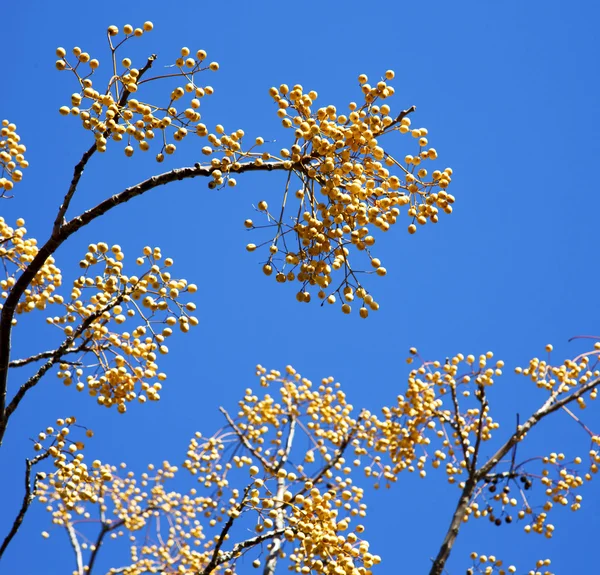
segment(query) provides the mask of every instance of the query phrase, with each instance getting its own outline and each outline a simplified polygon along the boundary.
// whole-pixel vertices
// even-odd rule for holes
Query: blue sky
[[[273,85],[298,83],[319,93],[319,104],[343,107],[360,96],[356,77],[362,72],[375,79],[391,68],[396,71],[393,111],[417,105],[413,122],[429,129],[429,140],[439,153],[438,168],[453,167],[454,214],[410,237],[402,223],[376,245],[389,275],[369,279],[382,309],[366,321],[337,309],[296,303],[291,285],[280,285],[261,274],[261,254],[245,252],[245,243],[256,240],[242,226],[259,200],[278,202],[283,188],[281,176],[252,174],[238,178],[237,188],[211,192],[201,180],[180,182],[128,203],[89,227],[58,251],[58,264],[68,277],[92,240],[120,244],[132,265],[145,244],[158,245],[175,260],[174,272],[198,284],[198,329],[171,342],[165,368],[170,376],[159,403],[132,407],[125,416],[97,408],[89,398],[62,387],[52,376],[40,384],[11,423],[0,457],[1,533],[5,532],[21,495],[23,458],[31,454],[29,438],[58,417],[73,413],[97,432],[89,455],[141,468],[148,462],[183,459],[189,437],[198,429],[208,434],[222,425],[217,405],[233,406],[246,387],[255,386],[254,365],[280,369],[289,364],[314,381],[333,374],[356,405],[376,410],[403,392],[408,369],[403,360],[413,344],[429,359],[491,350],[508,365],[493,394],[496,416],[508,434],[517,412],[524,416],[543,400],[543,394],[510,373],[553,342],[557,361],[584,350],[583,343],[566,343],[571,336],[598,333],[597,219],[600,205],[593,178],[594,166],[600,152],[596,30],[599,11],[595,2],[390,2],[180,2],[168,6],[155,0],[108,10],[82,3],[70,8],[35,0],[10,4],[3,8],[3,88],[0,92],[0,115],[14,121],[27,148],[30,165],[12,200],[2,202],[0,215],[11,221],[24,216],[30,234],[43,241],[76,162],[91,142],[76,120],[57,114],[76,88],[71,77],[54,69],[54,48],[80,46],[103,61],[106,26],[153,21],[156,29],[126,50],[135,59],[158,53],[157,67],[172,62],[182,46],[205,50],[222,68],[208,79],[216,93],[202,105],[203,121],[289,145],[267,90]],[[432,472],[425,483],[406,476],[390,491],[370,497],[369,536],[384,558],[378,573],[425,572],[441,541],[458,493]],[[551,557],[556,573],[584,573],[595,560],[590,547],[600,526],[599,486],[593,483],[584,490],[584,507],[578,514],[562,513],[552,542],[524,535],[519,525],[498,529],[487,524],[468,524],[461,535],[447,569],[453,574],[464,572],[470,550],[493,553],[527,571],[538,557]],[[48,518],[36,507],[3,562],[6,572],[58,574],[71,568],[66,541],[38,537]],[[72,214],[152,174],[157,168],[151,157],[126,159],[120,150],[110,151],[87,168]],[[530,438],[532,453],[564,449],[567,455],[586,454],[587,437],[561,414]],[[22,320],[13,337],[16,357],[45,349],[54,335],[39,317]],[[190,165],[200,158],[201,142],[189,138],[160,169]],[[588,408],[585,422],[593,429],[600,429],[599,411]]]

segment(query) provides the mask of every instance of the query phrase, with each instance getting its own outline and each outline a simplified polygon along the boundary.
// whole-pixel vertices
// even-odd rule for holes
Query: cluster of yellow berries
[[[143,256],[137,259],[138,265],[146,265],[147,269],[139,275],[124,275],[123,270],[124,255],[120,246],[101,243],[89,245],[84,259],[79,264],[86,272],[75,280],[69,302],[65,302],[65,315],[47,318],[48,323],[60,327],[71,342],[71,348],[78,353],[95,355],[96,361],[94,374],[85,375],[83,367],[75,367],[66,363],[61,364],[57,375],[67,385],[74,383],[79,391],[87,390],[102,405],[108,407],[117,406],[118,412],[126,412],[126,403],[136,399],[141,403],[158,400],[166,375],[158,370],[157,357],[168,353],[166,342],[176,328],[185,333],[199,322],[191,313],[197,308],[193,302],[183,303],[179,300],[185,295],[196,293],[197,287],[185,280],[173,278],[169,270],[173,263],[172,259],[163,257],[159,248],[144,247]],[[124,324],[133,318],[138,318],[139,324],[130,331],[123,331]]]
[[[21,170],[27,168],[29,164],[24,155],[26,151],[26,146],[20,143],[20,137],[16,131],[16,125],[5,119],[1,122],[0,135],[0,197],[5,196],[6,192],[10,192],[13,188],[14,184],[22,180],[23,174]]]
[[[394,94],[392,70],[387,71],[384,78],[371,87],[365,74],[359,77],[363,101],[350,103],[348,114],[339,114],[333,105],[313,108],[318,93],[304,90],[302,86],[271,88],[270,93],[276,102],[283,126],[294,130],[294,141],[290,148],[282,148],[279,156],[252,151],[266,142],[259,136],[248,150],[242,149],[243,129],[228,134],[220,123],[212,132],[202,123],[199,110],[202,98],[213,93],[212,87],[198,85],[194,74],[206,70],[219,70],[218,62],[203,65],[207,53],[201,49],[194,54],[185,46],[174,65],[177,73],[146,77],[154,56],[141,68],[134,68],[130,59],[115,56],[123,43],[153,29],[152,22],[147,22],[140,28],[124,27],[125,38],[115,46],[111,39],[120,32],[114,25],[107,29],[113,68],[107,87],[95,89],[92,78],[100,63],[79,47],[73,48],[74,62],[69,63],[65,48],[57,48],[57,69],[73,71],[81,88],[71,96],[71,105],[61,107],[60,114],[79,116],[84,127],[94,133],[97,151],[105,152],[109,139],[126,141],[125,154],[131,157],[137,148],[145,152],[153,139],[158,138],[162,146],[156,157],[159,162],[175,152],[177,143],[193,133],[209,141],[200,151],[211,158],[209,188],[236,185],[235,173],[246,168],[283,169],[297,176],[300,184],[294,195],[299,210],[291,220],[284,215],[290,184],[288,180],[280,213],[272,216],[265,201],[258,203],[259,211],[266,213],[272,227],[276,228],[275,237],[269,240],[269,256],[262,269],[266,275],[273,275],[278,283],[297,281],[303,285],[297,295],[298,302],[311,301],[310,287],[316,286],[318,299],[332,304],[340,300],[343,313],[351,313],[353,299],[360,301],[359,315],[366,318],[370,312],[378,310],[380,306],[360,283],[357,269],[350,260],[351,249],[366,253],[371,273],[385,277],[387,270],[371,252],[378,233],[388,231],[405,208],[411,222],[407,231],[414,234],[419,225],[438,222],[440,212],[451,213],[454,198],[447,190],[452,178],[452,169],[428,171],[424,162],[437,159],[437,151],[429,146],[427,128],[414,128],[408,115],[414,107],[394,116],[385,100]],[[166,78],[179,78],[184,81],[172,90],[168,103],[161,106],[145,102],[139,94],[143,83]],[[411,135],[418,143],[417,153],[398,160],[386,150],[383,140],[393,132]],[[343,269],[343,278],[337,286],[332,284],[332,272]],[[255,228],[253,220],[246,220],[246,227]],[[247,250],[254,251],[257,245],[248,243]],[[117,69],[119,59],[123,70]],[[288,241],[290,232],[295,240]]]
[[[0,282],[0,299],[6,299],[18,276],[36,256],[39,251],[36,238],[26,238],[25,219],[19,218],[16,222],[16,227],[9,226],[4,219],[0,216],[0,256],[6,275]],[[54,265],[54,257],[49,257],[26,289],[23,297],[18,303],[16,309],[18,314],[32,311],[36,309],[44,310],[47,304],[64,302],[62,296],[55,294],[55,290],[61,286],[62,276],[60,269]]]
[[[598,356],[600,352],[600,342],[595,342],[593,351],[583,354],[573,359],[567,359],[560,365],[554,366],[544,359],[532,358],[526,368],[518,367],[514,369],[516,373],[530,378],[538,387],[550,391],[555,396],[570,392],[576,387],[584,385],[593,379],[600,377],[600,370],[594,368],[589,364],[593,361],[597,365]],[[598,392],[597,388],[593,388],[588,395],[591,400],[596,399]],[[586,405],[584,397],[580,397],[576,400],[580,408],[584,409]],[[551,353],[554,348],[549,343],[546,347],[546,352]]]
[[[138,480],[131,471],[124,475],[117,467],[95,462],[90,470],[86,497],[66,503],[53,483],[46,486],[43,497],[55,525],[79,530],[94,523],[99,507],[104,529],[114,538],[129,536],[131,559],[126,572],[136,575],[159,568],[169,556],[169,566],[182,572],[201,572],[210,564],[220,572],[233,575],[238,558],[247,553],[255,554],[252,565],[257,568],[266,560],[255,553],[265,542],[274,545],[275,540],[286,544],[278,549],[277,558],[287,558],[298,572],[312,571],[334,575],[367,575],[382,559],[370,551],[369,543],[362,538],[365,528],[360,522],[365,516],[364,490],[353,483],[352,472],[360,466],[359,421],[350,418],[351,409],[339,387],[326,377],[317,388],[288,365],[285,376],[275,370],[269,372],[259,366],[257,370],[263,387],[278,385],[281,397],[276,401],[267,394],[260,400],[248,389],[235,419],[228,418],[228,425],[212,438],[205,438],[199,433],[191,440],[183,466],[197,479],[198,490],[192,488],[185,494],[168,490],[167,481],[176,475],[178,468],[166,462],[155,474],[143,473]],[[239,518],[247,525],[254,519],[254,535],[230,544],[220,538],[231,529],[227,525]],[[353,449],[357,459],[349,465],[345,458]],[[233,482],[247,486],[239,489],[232,486]],[[308,438],[309,450],[301,434]],[[314,451],[320,459],[315,463]]]
[[[286,540],[296,545],[288,556],[296,572],[303,573],[315,572],[319,573],[356,575],[369,573],[373,566],[381,563],[381,558],[377,555],[370,553],[369,542],[363,539],[364,526],[360,523],[352,527],[352,515],[340,516],[340,502],[355,502],[361,500],[362,492],[347,490],[328,489],[321,490],[308,481],[304,485],[305,495],[301,493],[291,497],[291,513],[287,519],[289,526],[284,533]]]
[[[524,499],[525,509],[525,515],[521,512],[519,517],[524,518],[526,514],[532,517],[532,521],[524,526],[525,533],[533,533],[542,534],[547,538],[551,538],[555,529],[554,525],[547,522],[549,512],[554,508],[555,504],[562,506],[569,506],[572,511],[578,511],[581,507],[582,496],[574,492],[583,485],[585,479],[568,466],[563,453],[552,453],[548,456],[541,458],[543,468],[541,472],[540,481],[545,490],[546,500],[542,507],[543,511],[535,513]],[[570,465],[580,465],[583,460],[579,457],[575,457]],[[590,480],[592,476],[588,474],[586,478]]]
[[[513,564],[505,568],[502,560],[493,555],[486,555],[473,552],[469,555],[473,562],[473,566],[466,570],[466,575],[472,575],[476,574],[485,575],[509,575],[517,572],[517,569]],[[553,575],[553,573],[543,567],[548,567],[551,563],[551,559],[541,559],[536,562],[536,568],[529,571],[527,575]]]
[[[434,469],[444,465],[449,483],[456,483],[456,478],[467,471],[468,464],[475,450],[474,445],[479,434],[482,442],[491,439],[492,431],[500,427],[489,414],[489,406],[482,399],[482,389],[493,384],[494,377],[502,374],[503,361],[497,361],[492,368],[488,364],[494,353],[488,352],[477,357],[460,353],[444,361],[423,362],[409,373],[407,392],[398,396],[397,405],[382,408],[383,418],[373,418],[373,435],[370,442],[375,451],[388,454],[393,465],[384,466],[378,465],[380,472],[367,468],[368,474],[384,478],[388,484],[397,480],[397,474],[404,470],[411,472],[418,471],[421,478],[426,476],[425,464],[429,461]],[[461,408],[458,401],[472,401],[473,397],[477,400],[473,407]],[[408,363],[412,364],[418,353],[416,348],[411,348]],[[440,448],[434,450],[426,447],[432,444],[432,439],[441,442]],[[419,449],[423,450],[423,454],[419,455]]]
[[[94,503],[99,501],[92,485],[93,481],[83,455],[84,443],[76,439],[72,439],[71,433],[74,427],[78,428],[75,417],[56,419],[56,427],[49,426],[44,431],[39,433],[33,449],[39,453],[38,458],[52,457],[55,470],[49,474],[43,472],[37,475],[41,479],[36,486],[36,494],[40,502],[48,504],[52,498],[61,502],[61,506],[68,510],[72,510],[76,505],[83,501]],[[87,428],[85,435],[89,438],[93,436],[93,432]],[[53,510],[50,504],[49,511]]]
[[[208,135],[207,127],[199,122],[201,116],[199,110],[202,98],[213,93],[213,87],[197,85],[194,75],[205,70],[217,71],[219,67],[217,61],[204,65],[207,55],[204,50],[198,50],[194,57],[185,46],[174,65],[178,72],[166,76],[144,77],[156,56],[151,57],[144,68],[135,68],[130,58],[124,57],[119,60],[123,70],[117,71],[117,51],[130,38],[139,37],[153,29],[152,22],[145,22],[142,27],[134,29],[130,24],[123,27],[125,38],[114,47],[112,40],[120,32],[116,26],[108,27],[108,38],[114,67],[107,86],[99,90],[95,89],[91,78],[100,65],[99,61],[77,46],[72,50],[75,62],[69,63],[65,49],[61,47],[56,50],[58,70],[69,70],[75,74],[80,90],[71,96],[71,105],[60,107],[61,115],[71,115],[79,117],[84,128],[93,132],[97,150],[104,153],[109,139],[126,142],[125,153],[129,158],[136,150],[149,151],[151,141],[157,138],[160,144],[160,150],[156,156],[157,161],[162,162],[165,156],[175,153],[176,143],[182,140],[191,132],[203,137]],[[173,89],[166,105],[162,106],[146,103],[138,98],[133,98],[143,84],[154,80],[177,77],[186,81],[185,86],[178,86]],[[219,145],[225,148],[235,148],[238,135],[229,136],[230,146],[225,142]],[[182,108],[179,103],[187,93],[189,100]],[[172,133],[172,139],[167,137],[167,132]]]
[[[435,468],[445,465],[449,482],[465,486],[455,478],[473,473],[474,446],[489,439],[498,425],[491,418],[485,391],[502,372],[504,365],[489,352],[478,356],[458,354],[444,361],[424,361],[409,374],[408,391],[378,417],[365,410],[356,416],[339,384],[328,376],[315,386],[289,365],[284,373],[258,366],[256,372],[263,394],[247,389],[233,418],[223,409],[228,424],[210,438],[198,433],[191,439],[182,467],[192,474],[198,488],[184,494],[166,489],[166,481],[174,477],[178,468],[166,462],[154,476],[144,473],[138,481],[131,472],[121,478],[116,467],[95,462],[85,477],[84,488],[65,480],[50,482],[42,496],[57,526],[90,519],[99,500],[104,517],[117,516],[104,524],[114,538],[128,534],[131,541],[131,575],[158,568],[166,555],[178,569],[201,571],[209,564],[231,575],[235,572],[237,559],[267,542],[278,558],[286,558],[297,572],[315,572],[333,575],[366,575],[382,560],[371,552],[360,521],[367,516],[364,489],[355,483],[354,476],[363,467],[365,475],[390,485],[404,469],[424,476],[427,462]],[[570,467],[581,464],[579,457],[567,463],[562,452],[539,458],[544,468],[538,476],[513,462],[508,472],[495,471],[477,479],[480,484],[463,517],[486,518],[497,525],[526,519],[525,531],[552,536],[555,527],[547,521],[549,511],[557,504],[579,510],[583,498],[574,492],[597,470],[600,454],[591,450],[592,468],[583,478]],[[470,573],[503,574],[516,572],[492,556],[476,555]],[[254,524],[254,534],[225,547],[221,539],[238,517],[246,525]],[[523,492],[530,489],[535,479],[545,488],[546,500],[538,514]],[[141,543],[135,534],[143,527],[149,530],[151,521],[157,531],[166,526],[154,544]],[[519,480],[520,501],[511,495],[511,485]],[[256,557],[251,564],[258,568],[270,559]],[[410,349],[409,363],[420,357],[415,347]],[[55,456],[66,446],[62,430],[59,444]],[[543,560],[532,573],[537,574],[549,563]],[[85,465],[72,463],[65,473]],[[438,449],[429,446],[435,441],[442,442]],[[592,440],[600,446],[600,435]],[[471,401],[476,407],[462,405]]]
[[[360,465],[360,439],[366,432],[358,420],[351,417],[352,410],[338,384],[326,377],[317,388],[288,365],[284,374],[275,369],[269,371],[259,365],[256,370],[262,388],[275,386],[279,389],[278,399],[266,392],[261,399],[249,388],[240,402],[236,420],[228,418],[229,426],[211,438],[205,439],[199,433],[191,440],[184,465],[205,489],[232,490],[231,507],[225,516],[217,511],[205,514],[212,528],[227,518],[236,518],[253,510],[257,515],[255,531],[259,536],[282,526],[284,541],[294,546],[290,552],[279,551],[279,558],[288,557],[297,572],[365,574],[382,560],[369,552],[369,544],[360,537],[365,528],[360,524],[351,529],[353,518],[367,516],[363,489],[353,484],[351,475]],[[246,467],[254,480],[240,498],[240,492],[229,487],[233,471]],[[232,441],[245,449],[246,454],[234,455],[228,462],[222,461],[227,450],[232,448]],[[308,435],[311,447],[297,452],[298,433]],[[344,450],[353,450],[356,457],[352,463],[346,461]],[[257,558],[252,563],[256,569],[265,561]],[[289,461],[300,461],[303,456],[303,463],[290,466]],[[235,555],[225,555],[234,560]]]
[[[283,127],[294,129],[294,145],[281,150],[281,160],[299,177],[300,185],[294,195],[298,205],[297,214],[290,221],[284,217],[288,193],[287,187],[280,213],[271,214],[265,201],[258,203],[258,210],[265,213],[277,232],[275,238],[269,241],[269,257],[262,269],[266,275],[275,275],[276,282],[283,283],[296,280],[302,284],[302,290],[296,295],[299,302],[310,302],[309,288],[316,285],[319,299],[332,304],[340,299],[343,313],[350,313],[352,300],[361,299],[360,316],[367,317],[370,310],[377,310],[379,306],[362,286],[357,275],[358,270],[351,265],[351,249],[367,253],[372,273],[384,277],[388,271],[371,252],[378,232],[386,232],[397,220],[404,207],[410,220],[409,233],[415,233],[417,226],[438,221],[440,211],[451,214],[454,197],[446,191],[451,181],[452,169],[435,170],[430,176],[423,163],[437,158],[437,151],[429,146],[426,128],[411,128],[411,120],[407,115],[412,109],[394,117],[388,104],[379,103],[395,93],[389,82],[395,76],[391,70],[375,86],[368,85],[366,75],[359,76],[364,101],[360,104],[351,101],[348,114],[339,113],[334,105],[312,109],[318,93],[311,91],[306,92],[301,85],[273,87],[270,92],[278,106],[278,116],[282,119]],[[402,161],[397,160],[384,148],[384,138],[394,133],[411,134],[418,142],[418,154],[405,156]],[[342,269],[345,275],[339,286],[332,285],[332,272]],[[254,223],[247,219],[245,226],[253,229]],[[257,246],[250,243],[246,248],[253,252]],[[287,237],[291,232],[293,241]]]

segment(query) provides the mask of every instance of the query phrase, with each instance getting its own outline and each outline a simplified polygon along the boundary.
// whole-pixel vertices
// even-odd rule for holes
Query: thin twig
[[[266,472],[267,471],[271,471],[272,466],[261,453],[256,450],[250,443],[248,439],[238,427],[228,413],[223,407],[219,407],[219,409],[223,414],[227,420],[229,424],[233,429],[239,439],[250,453],[258,459],[262,464]]]
[[[0,547],[0,560],[11,541],[17,533],[29,508],[35,497],[38,482],[42,479],[41,473],[36,474],[32,489],[31,482],[31,470],[36,464],[49,456],[51,452],[47,451],[31,459],[26,459],[25,480],[25,494],[19,511],[8,534]]]
[[[9,368],[23,367],[23,366],[45,359],[52,357],[56,354],[57,350],[50,350],[39,353],[26,358],[14,360],[9,363]],[[85,352],[94,351],[86,345],[82,344],[81,346],[69,348],[64,351],[63,355],[71,354],[72,353]]]

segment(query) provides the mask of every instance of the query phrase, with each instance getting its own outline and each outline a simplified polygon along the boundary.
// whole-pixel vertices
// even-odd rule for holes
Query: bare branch
[[[272,543],[265,564],[263,575],[274,575],[279,554],[283,541],[283,532],[285,528],[284,513],[283,506],[284,508],[285,478],[281,477],[277,477],[276,505],[275,508],[277,512],[275,519],[275,526],[276,530],[282,533],[273,537]],[[290,425],[285,448],[280,460],[273,470],[275,473],[284,466],[290,455],[295,434],[296,418],[290,414]]]
[[[125,520],[123,519],[113,522],[108,522],[104,520],[104,512],[101,512],[101,524],[102,526],[93,548],[87,568],[84,568],[85,575],[91,575],[98,554],[106,535],[125,524]],[[137,514],[141,515],[146,512],[156,510],[152,505]]]
[[[123,520],[116,522],[115,526],[112,526],[106,523],[102,523],[102,526],[97,538],[92,552],[90,558],[87,568],[86,573],[87,575],[91,575],[98,553],[102,545],[104,538],[109,531],[120,526],[119,524],[123,524],[125,522]]]
[[[239,555],[243,550],[248,549],[275,537],[283,535],[283,530],[272,530],[235,544],[231,551],[221,552],[215,566],[217,566],[229,561]]]
[[[51,358],[57,353],[57,349],[53,350],[50,350],[33,355],[27,358],[20,359],[11,361],[9,364],[9,368],[23,367],[23,366],[45,359]],[[83,344],[79,346],[66,349],[63,353],[63,355],[72,354],[70,353],[87,352],[92,351],[92,348],[86,347],[88,346]],[[108,346],[102,346],[108,349]]]
[[[429,575],[441,575],[444,569],[445,564],[450,555],[453,546],[457,537],[466,512],[478,482],[472,474],[467,481],[460,497],[449,527],[447,531],[437,556],[433,562]]]
[[[464,457],[465,463],[468,463],[468,452],[467,447],[463,433],[463,426],[461,423],[461,419],[459,406],[457,394],[456,389],[456,385],[453,381],[450,385],[451,395],[453,404],[454,412],[455,430],[458,436],[460,442]]]
[[[479,386],[476,396],[480,403],[480,411],[477,429],[476,443],[474,449],[472,460],[469,472],[471,474],[475,473],[480,448],[482,439],[483,421],[488,405],[483,386]]]
[[[77,575],[83,575],[84,573],[83,563],[81,549],[77,536],[72,524],[68,520],[65,527],[66,528],[70,542],[73,548],[75,554],[77,569]]]
[[[230,513],[229,517],[222,530],[220,535],[218,537],[211,559],[202,572],[202,575],[209,575],[215,567],[224,562],[224,560],[219,561],[220,550],[236,518],[235,514]],[[246,498],[253,484],[251,484],[245,488],[243,496],[235,509],[239,514],[243,509]]]
[[[33,487],[31,485],[31,469],[39,462],[46,458],[51,454],[47,451],[37,456],[33,460],[26,459],[25,480],[25,493],[21,507],[8,534],[0,547],[0,560],[11,541],[17,533],[29,508],[35,497],[38,482],[43,477],[38,473],[35,477]]]

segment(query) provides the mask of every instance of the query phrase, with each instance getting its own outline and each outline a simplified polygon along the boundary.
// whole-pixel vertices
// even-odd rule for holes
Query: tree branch
[[[0,547],[0,559],[10,543],[18,531],[31,504],[34,500],[38,482],[41,478],[40,473],[36,474],[33,486],[33,490],[30,482],[31,474],[31,469],[40,461],[46,458],[51,454],[47,451],[37,456],[33,460],[26,459],[25,480],[25,493],[20,510],[14,521],[11,529]]]
[[[285,529],[284,513],[283,509],[284,505],[285,482],[285,478],[281,477],[277,477],[276,505],[275,508],[277,512],[275,519],[275,529],[281,533],[273,537],[270,550],[266,560],[263,575],[274,575],[279,554],[282,547],[283,537],[283,533]],[[296,418],[290,413],[290,424],[285,448],[280,460],[273,469],[273,473],[277,473],[284,466],[290,455],[295,434]]]
[[[45,359],[53,357],[56,353],[57,349],[53,350],[50,350],[36,354],[27,358],[20,359],[11,361],[9,364],[9,368],[23,367],[23,366]],[[81,346],[69,348],[64,351],[62,355],[72,354],[70,353],[87,352],[92,351],[92,349],[83,344]],[[108,348],[108,346],[101,346],[101,348]]]
[[[515,432],[507,441],[484,465],[478,469],[476,473],[478,479],[488,474],[499,461],[509,452],[511,448],[523,438],[537,423],[550,414],[560,409],[600,385],[600,378],[596,378],[575,390],[575,391],[559,400],[555,400],[557,396],[554,392],[548,399],[523,425],[519,426]]]
[[[77,575],[83,575],[84,573],[83,563],[81,549],[76,533],[71,523],[68,520],[65,527],[67,531],[71,545],[72,545],[75,554],[77,569]]]
[[[231,551],[224,552],[219,555],[219,558],[216,562],[215,566],[218,566],[234,558],[244,550],[257,545],[275,537],[283,534],[283,530],[272,530],[235,544]]]
[[[230,514],[228,519],[223,528],[220,535],[218,537],[211,559],[202,572],[202,575],[209,575],[215,567],[224,562],[225,560],[219,560],[220,550],[236,518],[235,514]],[[242,497],[240,502],[236,508],[236,510],[239,514],[243,509],[246,498],[252,486],[251,484],[245,488],[243,497]]]
[[[76,217],[60,227],[59,231],[54,231],[50,237],[14,284],[5,301],[0,316],[0,446],[6,426],[6,415],[5,411],[9,360],[10,356],[12,323],[17,305],[22,295],[50,256],[72,235],[80,229],[115,207],[120,205],[159,186],[186,179],[210,176],[217,167],[208,167],[197,164],[193,167],[179,168],[147,179],[116,194]],[[259,165],[252,163],[244,164],[237,169],[235,173],[281,170],[290,170],[310,162],[313,158],[307,155],[296,164],[285,161],[264,162]]]
[[[444,569],[445,564],[451,552],[453,546],[457,537],[467,509],[478,482],[472,474],[467,481],[460,497],[449,527],[447,531],[437,556],[433,562],[429,575],[441,575]]]
[[[450,525],[437,556],[433,562],[429,575],[441,575],[456,539],[469,503],[479,481],[485,480],[493,469],[506,455],[539,421],[585,394],[589,392],[600,384],[600,377],[587,383],[561,399],[557,400],[557,392],[552,393],[545,403],[522,425],[518,426],[516,431],[510,437],[485,464],[476,470],[470,469],[468,478],[451,521]],[[483,399],[481,407],[480,422],[483,417],[484,408],[486,403]]]

